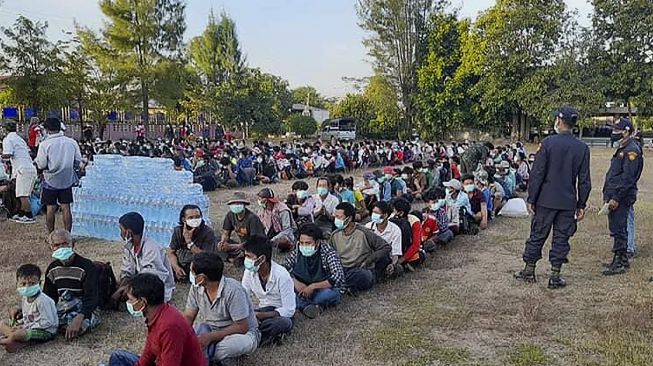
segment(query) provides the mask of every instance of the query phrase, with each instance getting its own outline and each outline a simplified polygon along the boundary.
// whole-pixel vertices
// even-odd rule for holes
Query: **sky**
[[[225,11],[235,21],[242,49],[251,67],[259,67],[266,72],[280,76],[289,81],[291,87],[312,85],[322,94],[329,97],[341,97],[353,90],[352,86],[343,81],[342,77],[364,77],[372,74],[372,66],[362,43],[365,33],[358,27],[355,6],[356,0],[187,0],[186,18],[187,24],[186,39],[200,34],[206,26],[209,12],[213,9],[216,14]],[[37,20],[47,21],[49,25],[48,36],[53,40],[66,38],[64,31],[74,30],[74,22],[97,30],[103,25],[103,17],[95,0],[0,0],[0,25],[9,26],[20,15]],[[462,16],[474,18],[482,11],[494,4],[495,0],[451,0],[452,6],[459,9]],[[588,16],[593,9],[587,0],[565,0],[570,9],[578,9],[581,24],[589,25]]]

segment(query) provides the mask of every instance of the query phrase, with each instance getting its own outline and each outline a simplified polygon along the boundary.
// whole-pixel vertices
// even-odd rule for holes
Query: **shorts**
[[[16,198],[24,197],[28,197],[31,195],[35,182],[37,178],[37,174],[36,169],[24,168],[18,168],[16,176]]]
[[[70,188],[60,190],[43,188],[41,198],[42,205],[51,206],[55,206],[58,204],[69,204],[73,203],[73,198],[72,187]]]
[[[55,338],[55,334],[49,332],[41,329],[28,329],[30,330],[26,330],[26,341],[28,342],[32,342],[37,343],[46,342],[51,340]]]

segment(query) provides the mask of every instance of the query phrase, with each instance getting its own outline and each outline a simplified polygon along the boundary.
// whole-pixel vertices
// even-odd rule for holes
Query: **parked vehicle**
[[[349,118],[340,118],[323,122],[321,133],[321,139],[330,141],[332,143],[342,140],[352,140],[356,139],[356,124],[354,120]]]

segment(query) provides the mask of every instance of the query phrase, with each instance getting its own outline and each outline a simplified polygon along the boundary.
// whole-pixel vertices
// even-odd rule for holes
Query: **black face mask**
[[[623,137],[623,133],[619,132],[619,133],[612,132],[610,138],[610,142],[613,143],[618,141],[622,139]]]

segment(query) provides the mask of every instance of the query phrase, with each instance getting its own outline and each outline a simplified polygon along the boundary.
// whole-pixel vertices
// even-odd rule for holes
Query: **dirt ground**
[[[522,267],[521,252],[529,231],[529,220],[499,218],[492,222],[489,229],[474,237],[460,237],[448,248],[433,255],[422,269],[356,297],[346,297],[343,304],[312,321],[297,314],[294,332],[278,347],[261,349],[243,360],[244,365],[506,365],[653,365],[653,341],[650,335],[653,330],[653,297],[648,279],[652,275],[653,253],[653,173],[645,169],[640,184],[640,196],[636,205],[637,239],[640,253],[628,274],[607,278],[601,276],[602,264],[611,260],[611,241],[607,229],[607,219],[596,215],[601,204],[601,187],[611,154],[609,149],[593,149],[592,154],[592,179],[594,188],[590,200],[590,211],[571,242],[570,263],[562,269],[570,285],[564,290],[551,291],[546,289],[548,262],[542,261],[538,267],[539,282],[533,285],[517,284],[510,273]],[[132,320],[128,314],[106,313],[99,329],[73,342],[61,339],[29,348],[17,354],[0,353],[0,365],[95,365],[107,361],[111,350],[118,348],[139,352],[143,345],[146,328],[141,322]],[[0,287],[3,295],[0,299],[0,310],[5,317],[9,308],[20,302],[15,290],[15,268],[22,263],[33,262],[45,269],[51,256],[44,235],[45,227],[41,217],[38,225],[24,226],[9,222],[0,223]],[[110,261],[119,267],[121,243],[82,239],[76,249],[91,259]],[[210,193],[212,203],[211,220],[221,224],[229,191]],[[176,304],[184,306],[188,286],[179,286],[174,299]],[[279,196],[288,192],[290,183],[273,186]],[[240,279],[240,273],[230,268],[226,274]],[[245,190],[253,196],[258,187]],[[647,158],[653,158],[649,150]]]

